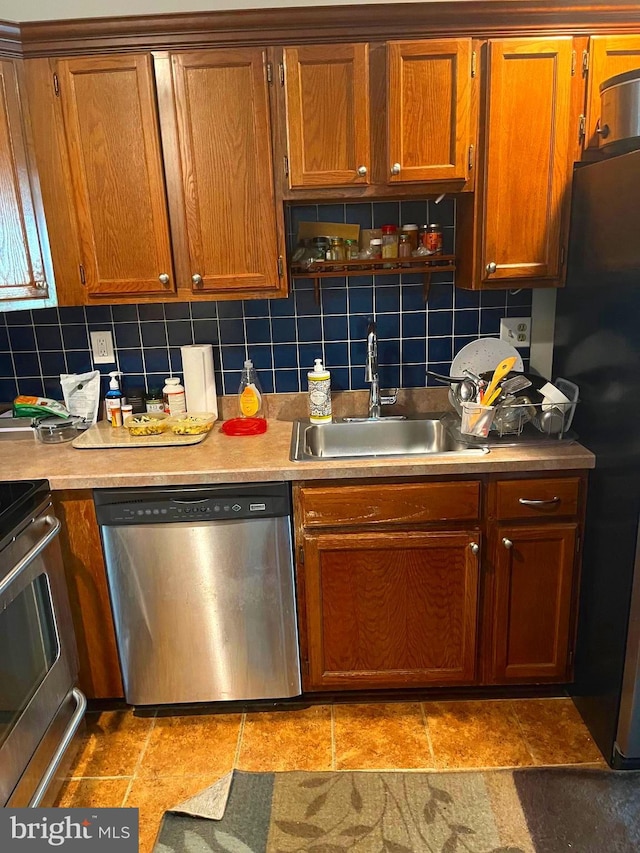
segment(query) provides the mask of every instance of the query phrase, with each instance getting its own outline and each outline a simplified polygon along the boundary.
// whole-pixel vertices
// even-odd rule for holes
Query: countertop
[[[225,413],[225,403],[221,407],[221,418],[204,441],[194,446],[159,448],[94,450],[76,449],[69,444],[45,445],[32,438],[12,439],[3,438],[0,442],[0,480],[47,478],[53,490],[111,487],[208,484],[263,481],[422,476],[573,470],[595,468],[595,456],[580,444],[551,440],[538,447],[514,446],[492,449],[490,453],[468,456],[453,453],[435,456],[290,462],[289,455],[293,419],[304,416],[306,403],[303,394],[287,398],[286,404],[274,403],[281,395],[273,395],[268,414],[268,431],[263,435],[248,437],[227,437],[220,430],[222,419],[234,415]],[[428,389],[421,389],[427,393],[417,410],[436,411],[443,400],[440,389],[430,393]]]

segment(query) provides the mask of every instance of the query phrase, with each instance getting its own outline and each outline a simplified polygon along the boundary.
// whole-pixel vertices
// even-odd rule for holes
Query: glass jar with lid
[[[330,254],[328,258],[333,261],[338,261],[345,260],[345,247],[343,237],[332,237],[330,244]]]
[[[330,238],[325,236],[318,236],[313,238],[313,250],[314,260],[319,261],[323,261],[327,260],[328,253],[330,252]]]
[[[357,240],[349,239],[345,239],[344,243],[345,251],[345,260],[356,260],[359,256],[359,248]]]

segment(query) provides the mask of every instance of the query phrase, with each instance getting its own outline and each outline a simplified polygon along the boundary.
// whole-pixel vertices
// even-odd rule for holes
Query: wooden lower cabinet
[[[416,532],[401,530],[377,533],[317,534],[304,537],[306,622],[309,634],[309,672],[306,689],[395,687],[472,682],[475,676],[479,561],[476,553],[479,536],[477,531],[445,532]]]
[[[62,490],[53,493],[55,511],[62,524],[60,541],[79,657],[79,686],[89,699],[119,699],[124,697],[104,560],[91,490]]]
[[[494,574],[493,639],[491,653],[491,681],[496,683],[559,682],[567,680],[570,670],[577,535],[578,524],[539,523],[525,526],[496,526],[491,543],[491,561]]]

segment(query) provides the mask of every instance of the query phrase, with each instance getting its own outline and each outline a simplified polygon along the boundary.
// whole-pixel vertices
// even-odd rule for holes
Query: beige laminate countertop
[[[91,450],[73,448],[71,444],[45,445],[33,439],[3,439],[0,443],[0,480],[47,478],[53,490],[110,487],[207,484],[285,480],[330,479],[391,476],[434,476],[504,472],[552,471],[594,468],[595,456],[579,444],[570,444],[551,440],[542,447],[531,448],[514,446],[472,456],[453,453],[437,456],[310,462],[290,462],[289,457],[292,421],[270,419],[266,434],[249,437],[228,437],[221,433],[219,421],[203,442],[193,446],[161,448]]]

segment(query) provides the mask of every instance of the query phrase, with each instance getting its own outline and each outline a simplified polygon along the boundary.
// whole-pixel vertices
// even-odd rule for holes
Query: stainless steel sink
[[[293,425],[290,459],[294,461],[428,455],[458,453],[478,455],[487,452],[486,448],[470,446],[463,441],[457,440],[440,420],[440,414],[429,414],[421,417],[402,420],[385,418],[347,422],[339,421],[315,426],[304,420],[297,420]]]

